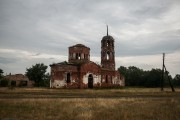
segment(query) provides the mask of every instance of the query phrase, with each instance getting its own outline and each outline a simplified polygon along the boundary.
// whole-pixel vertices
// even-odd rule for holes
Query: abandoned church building
[[[114,44],[114,40],[112,36],[108,35],[108,26],[107,28],[107,35],[102,38],[101,43],[101,65],[99,65],[90,60],[90,48],[86,46],[81,44],[77,44],[73,46],[70,46],[69,49],[68,62],[64,61],[64,62],[52,64],[50,65],[51,69],[51,74],[50,87],[53,88],[90,88],[103,87],[124,86],[124,79],[120,74],[119,72],[115,70],[115,57]]]

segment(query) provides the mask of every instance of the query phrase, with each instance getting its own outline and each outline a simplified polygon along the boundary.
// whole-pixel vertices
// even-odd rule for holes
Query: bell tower
[[[113,70],[115,70],[115,58],[114,45],[114,41],[113,37],[108,34],[108,25],[107,27],[107,35],[102,38],[101,43],[101,64],[102,68]]]

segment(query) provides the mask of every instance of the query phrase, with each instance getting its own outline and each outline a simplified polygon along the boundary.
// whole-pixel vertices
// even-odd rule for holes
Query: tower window
[[[76,59],[78,59],[78,53],[76,53]]]
[[[80,61],[81,58],[80,53],[78,53],[78,58]]]
[[[107,43],[107,47],[110,46],[110,41],[108,39]]]
[[[110,52],[108,50],[106,58],[108,61],[110,58]]]
[[[84,54],[84,59],[86,59],[86,54]]]
[[[76,53],[76,59],[79,60],[81,59],[80,53]]]
[[[77,58],[76,57],[76,54],[74,52],[73,54],[73,59]]]
[[[82,52],[81,57],[83,60],[84,58],[84,54]]]

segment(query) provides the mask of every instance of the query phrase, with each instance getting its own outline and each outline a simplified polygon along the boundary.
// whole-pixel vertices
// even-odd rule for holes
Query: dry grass
[[[177,93],[167,92],[160,92],[159,89],[131,88],[127,89],[92,90],[80,90],[74,89],[70,90],[60,89],[54,89],[24,88],[12,90],[8,90],[7,88],[0,88],[0,119],[9,120],[56,120],[118,120],[149,120],[178,120],[180,117],[180,93],[178,88]],[[66,98],[68,95],[71,98]],[[124,94],[122,95],[116,95],[118,94]],[[84,98],[80,97],[84,95]],[[92,98],[88,98],[89,95]],[[135,97],[139,95],[141,97]],[[123,95],[126,94],[126,96]]]

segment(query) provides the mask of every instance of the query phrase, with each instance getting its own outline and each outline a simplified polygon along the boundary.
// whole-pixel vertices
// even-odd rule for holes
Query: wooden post
[[[163,53],[163,62],[162,69],[162,73],[161,84],[160,82],[161,86],[161,91],[164,91],[163,87],[164,81],[164,63],[165,53]]]

